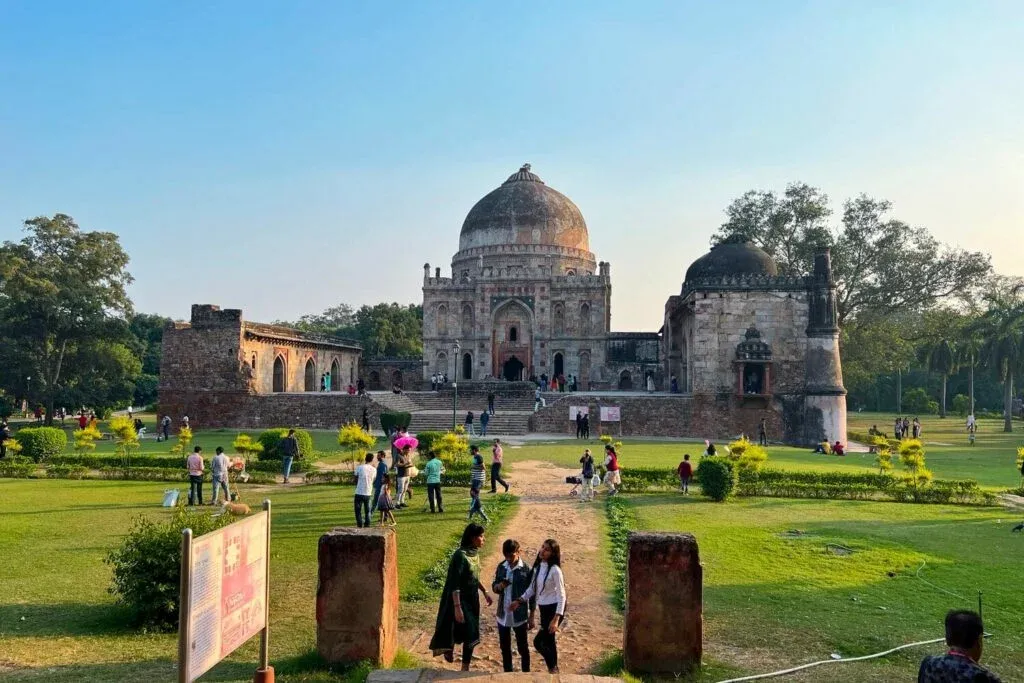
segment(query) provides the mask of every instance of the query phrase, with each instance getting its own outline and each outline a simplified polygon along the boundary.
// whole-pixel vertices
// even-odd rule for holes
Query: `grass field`
[[[640,529],[693,532],[698,539],[704,571],[705,639],[708,655],[755,674],[830,657],[831,652],[853,657],[882,651],[900,644],[942,637],[943,614],[953,608],[977,608],[977,591],[983,591],[985,626],[992,634],[983,660],[1007,680],[1024,680],[1024,596],[1019,589],[1024,536],[1010,533],[1011,519],[1003,509],[840,501],[745,499],[718,504],[676,495],[628,496]],[[939,645],[908,650],[881,660],[817,669],[800,678],[779,679],[825,681],[914,680],[921,656],[941,650]],[[918,579],[917,571],[926,562],[919,577],[963,597],[955,597]],[[804,534],[793,539],[781,535],[793,529]]]
[[[141,482],[0,480],[0,586],[0,679],[14,681],[167,681],[173,679],[176,635],[138,635],[125,625],[125,615],[107,592],[111,571],[102,561],[107,552],[118,544],[135,515],[163,516],[169,513],[157,507],[167,484]],[[273,499],[271,594],[272,659],[278,671],[290,681],[339,680],[316,670],[314,610],[317,538],[333,526],[353,524],[352,486],[305,486],[288,488],[248,489],[242,496],[252,504],[267,496]],[[445,491],[450,512],[443,516],[421,512],[421,491],[413,506],[399,514],[400,589],[404,594],[416,585],[423,570],[433,564],[450,539],[464,528],[465,491]],[[203,678],[212,681],[250,681],[257,655],[257,638]]]

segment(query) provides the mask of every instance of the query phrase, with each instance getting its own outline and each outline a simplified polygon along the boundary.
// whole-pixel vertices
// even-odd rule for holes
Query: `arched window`
[[[580,308],[580,327],[582,335],[589,335],[591,332],[591,309],[589,303],[583,303]]]
[[[565,331],[565,312],[564,305],[560,303],[556,303],[553,308],[553,333],[556,335],[563,335]]]
[[[462,379],[467,380],[472,380],[472,357],[470,353],[464,353],[462,360]]]
[[[443,374],[447,373],[449,368],[448,365],[447,354],[444,352],[438,352],[436,359],[436,364],[435,368],[437,373]]]
[[[305,366],[304,375],[304,391],[310,392],[313,391],[317,391],[316,365],[312,359],[308,359]]]
[[[440,336],[446,336],[448,333],[448,319],[447,321],[448,311],[447,306],[442,304],[437,307],[436,322],[437,334]]]
[[[633,389],[633,385],[632,381],[631,374],[628,370],[623,370],[619,377],[618,389],[622,391],[630,391]]]
[[[330,391],[341,391],[341,371],[339,362],[337,358],[335,358],[332,363],[331,367],[330,376],[331,380]]]
[[[468,336],[473,334],[474,318],[473,306],[470,304],[465,304],[462,308],[461,324],[463,336]]]
[[[372,390],[379,390],[382,388],[380,374],[378,371],[374,370],[369,373],[369,388]]]
[[[518,342],[518,332],[517,327],[513,326],[509,328],[509,342]]]
[[[273,369],[272,390],[274,392],[282,392],[286,391],[286,377],[284,360],[281,356],[277,356],[274,361]]]

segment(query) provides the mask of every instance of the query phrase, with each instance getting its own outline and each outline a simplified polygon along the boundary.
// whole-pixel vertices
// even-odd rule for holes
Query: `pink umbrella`
[[[418,447],[418,441],[413,435],[407,435],[397,438],[394,442],[394,446],[401,450],[408,446],[409,448],[414,449]]]

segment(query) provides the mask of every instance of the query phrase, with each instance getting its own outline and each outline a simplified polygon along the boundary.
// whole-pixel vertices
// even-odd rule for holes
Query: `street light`
[[[453,397],[453,410],[452,414],[453,422],[452,430],[454,431],[457,425],[457,399],[458,395],[457,388],[457,378],[459,366],[459,356],[461,348],[458,340],[456,339],[453,344],[452,348],[454,360],[454,364],[453,381],[452,385],[454,390]]]

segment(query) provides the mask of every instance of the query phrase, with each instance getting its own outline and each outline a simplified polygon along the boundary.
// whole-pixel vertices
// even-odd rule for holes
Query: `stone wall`
[[[418,359],[380,359],[362,361],[359,377],[364,381],[368,390],[390,390],[396,384],[406,391],[417,391],[429,388],[429,380],[424,383],[422,370],[423,362]]]
[[[294,394],[280,394],[258,395],[241,392],[161,391],[159,409],[161,413],[171,415],[176,424],[182,415],[188,415],[192,428],[234,428],[261,429],[287,426],[320,429],[335,429],[350,421],[360,421],[363,409],[368,409],[371,428],[379,428],[380,405],[369,398],[337,393],[317,392]]]

